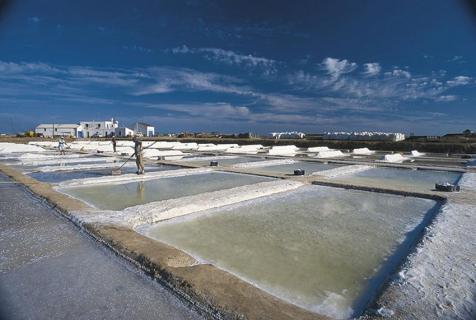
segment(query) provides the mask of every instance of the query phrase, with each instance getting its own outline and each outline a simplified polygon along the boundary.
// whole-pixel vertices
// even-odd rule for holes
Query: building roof
[[[77,124],[41,124],[36,127],[38,129],[42,129],[46,128],[47,129],[52,128],[50,129],[54,128],[52,127],[60,129],[63,128],[77,128],[81,125]]]

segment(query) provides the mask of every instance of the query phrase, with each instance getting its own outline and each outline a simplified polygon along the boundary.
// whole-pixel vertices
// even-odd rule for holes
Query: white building
[[[405,135],[402,133],[397,133],[375,132],[327,132],[323,137],[323,139],[336,140],[369,140],[392,141],[400,141],[405,140]]]
[[[149,137],[151,137],[155,135],[155,128],[152,126],[148,124],[140,122],[137,122],[134,127],[135,134],[136,133],[140,133],[144,136]]]
[[[81,125],[77,124],[39,124],[35,129],[35,133],[44,137],[51,137],[58,136],[73,137],[78,138],[82,136],[82,129]]]
[[[83,134],[82,135],[83,138],[100,137],[109,137],[115,135],[115,129],[118,128],[118,122],[113,119],[109,121],[81,121],[80,124],[81,125]]]
[[[305,137],[305,133],[294,131],[290,132],[273,132],[269,134],[269,137],[271,137],[275,139],[302,139]]]
[[[118,137],[129,137],[134,135],[134,130],[130,129],[126,127],[120,127],[115,129],[115,136]]]

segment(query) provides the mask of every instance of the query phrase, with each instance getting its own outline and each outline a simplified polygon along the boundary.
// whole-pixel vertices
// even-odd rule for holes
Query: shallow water
[[[348,181],[357,183],[359,182],[364,183],[368,182],[373,183],[377,182],[384,185],[400,187],[402,188],[409,187],[430,190],[434,189],[436,183],[440,183],[449,182],[454,184],[459,180],[461,173],[445,171],[423,170],[415,170],[405,169],[376,167],[371,169],[339,177],[339,179],[344,179]]]
[[[35,172],[28,174],[33,178],[39,181],[43,182],[52,183],[56,183],[74,179],[93,178],[97,177],[110,176],[112,175],[112,167],[107,169],[86,170],[80,171],[65,171],[43,172]],[[177,166],[163,165],[155,165],[153,166],[146,166],[145,169],[146,172],[150,172],[181,169]],[[125,166],[121,168],[122,174],[134,173],[137,171],[137,167]]]
[[[435,201],[416,198],[315,186],[307,186],[289,193],[267,197],[171,220],[154,225],[144,231],[146,235],[170,244],[245,279],[276,296],[315,312],[338,318],[347,318],[361,311],[364,304],[382,282],[385,274],[393,270],[398,260],[388,258],[406,254],[408,249],[400,245],[414,236],[407,236],[436,205]]]
[[[294,174],[294,170],[299,169],[304,169],[306,175],[316,172],[331,169],[342,166],[337,164],[326,164],[318,162],[302,161],[295,161],[297,163],[280,165],[268,166],[256,168],[257,170],[265,172],[277,173],[293,175]]]
[[[270,181],[273,179],[268,178],[248,175],[216,172],[211,173],[162,178],[143,182],[132,182],[120,184],[89,186],[85,187],[65,188],[60,191],[87,202],[100,209],[113,210],[121,210],[127,207],[148,203],[154,201],[159,201],[225,189],[266,181]]]

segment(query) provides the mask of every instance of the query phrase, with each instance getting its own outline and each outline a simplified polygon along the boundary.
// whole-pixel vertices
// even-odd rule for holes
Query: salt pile
[[[375,151],[371,150],[370,150],[367,148],[355,148],[357,149],[353,149],[352,153],[355,155],[371,155],[375,153]]]
[[[404,161],[408,160],[408,158],[403,156],[401,153],[396,153],[394,154],[390,154],[384,155],[381,161],[385,162],[400,163]]]
[[[424,154],[426,153],[421,153],[416,150],[412,150],[411,152],[411,156],[414,157],[418,157],[426,155]]]
[[[249,154],[257,154],[259,150],[263,148],[263,146],[258,144],[259,145],[246,145],[235,147],[230,148],[225,151],[226,153],[230,153]]]
[[[290,156],[294,156],[299,148],[298,148],[294,145],[288,145],[284,146],[273,146],[268,152],[269,155],[273,155]]]
[[[333,158],[347,156],[339,150],[331,150],[327,151],[321,151],[317,153],[315,157],[318,158]]]
[[[200,151],[225,151],[230,148],[235,148],[240,147],[236,144],[217,144],[219,145],[211,144],[199,144],[197,150]]]
[[[309,152],[315,152],[328,151],[332,149],[330,149],[326,146],[321,146],[319,147],[310,147],[306,150]]]

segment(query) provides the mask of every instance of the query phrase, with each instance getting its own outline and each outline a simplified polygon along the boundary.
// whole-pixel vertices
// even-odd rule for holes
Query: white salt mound
[[[421,153],[416,150],[412,150],[411,153],[411,155],[414,157],[418,157],[426,155],[424,154],[426,153]]]
[[[371,155],[375,153],[375,151],[371,150],[370,150],[367,148],[355,148],[357,149],[353,149],[352,153],[355,155]]]
[[[408,158],[399,153],[394,153],[396,154],[390,154],[384,155],[382,159],[381,160],[385,162],[400,163],[406,160],[408,160]]]
[[[290,156],[294,156],[296,152],[299,148],[293,145],[288,145],[284,146],[273,146],[268,152],[269,155],[273,155]]]
[[[263,148],[263,146],[261,145],[244,145],[242,146],[241,146],[229,148],[224,152],[228,153],[232,153],[249,154],[256,154],[259,152],[257,151]]]
[[[319,147],[310,147],[306,150],[309,152],[315,152],[328,151],[332,149],[330,149],[326,146],[321,146]]]
[[[317,153],[315,157],[318,158],[333,158],[347,156],[339,150],[330,150],[328,151],[321,151]]]

